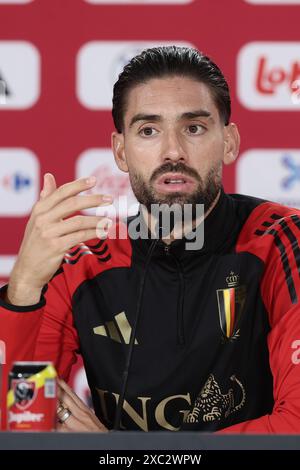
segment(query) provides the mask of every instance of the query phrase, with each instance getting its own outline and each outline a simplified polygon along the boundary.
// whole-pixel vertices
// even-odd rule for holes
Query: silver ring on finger
[[[72,414],[72,412],[67,408],[63,408],[58,414],[58,419],[60,423],[64,423]]]

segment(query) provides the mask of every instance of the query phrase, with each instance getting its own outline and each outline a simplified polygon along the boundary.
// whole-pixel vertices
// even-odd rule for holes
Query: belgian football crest
[[[246,285],[239,286],[239,276],[231,272],[229,276],[226,277],[227,288],[216,290],[218,305],[220,326],[225,339],[233,340],[239,337],[239,327],[240,321],[244,308],[246,297]]]

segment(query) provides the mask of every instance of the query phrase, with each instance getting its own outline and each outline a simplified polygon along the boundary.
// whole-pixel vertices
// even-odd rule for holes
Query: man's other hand
[[[107,428],[102,424],[91,409],[85,405],[85,404],[71,389],[62,379],[57,379],[58,387],[58,396],[60,404],[61,404],[58,409],[58,419],[63,420],[67,415],[67,418],[62,422],[58,421],[57,427],[57,431],[64,432],[108,432]]]

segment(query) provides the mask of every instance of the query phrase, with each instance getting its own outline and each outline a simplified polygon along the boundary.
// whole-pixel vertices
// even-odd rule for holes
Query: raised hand
[[[44,185],[40,195],[40,198],[34,206],[26,228],[17,259],[11,274],[6,297],[8,301],[16,305],[29,305],[38,302],[42,288],[52,277],[60,265],[65,253],[77,244],[97,237],[97,225],[105,226],[105,217],[101,216],[71,215],[78,211],[102,205],[108,205],[112,203],[112,197],[107,195],[80,195],[80,193],[93,187],[96,182],[96,178],[79,179],[57,187],[53,174],[47,173],[44,177]]]

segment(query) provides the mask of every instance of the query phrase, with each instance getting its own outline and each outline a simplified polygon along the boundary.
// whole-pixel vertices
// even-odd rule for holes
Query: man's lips
[[[155,181],[154,186],[159,192],[185,192],[189,191],[195,187],[195,181],[193,178],[182,173],[177,173],[169,172],[171,173],[166,173],[162,175]]]

